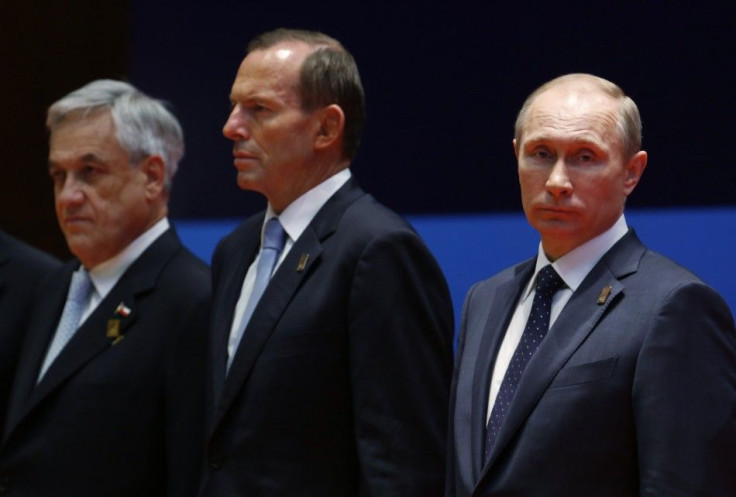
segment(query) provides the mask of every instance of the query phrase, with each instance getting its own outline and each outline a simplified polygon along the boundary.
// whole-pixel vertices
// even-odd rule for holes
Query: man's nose
[[[551,168],[546,184],[547,190],[555,196],[568,194],[572,192],[572,185],[564,158],[560,157]]]
[[[66,175],[63,183],[56,193],[57,201],[64,205],[77,205],[83,203],[84,199],[84,193],[81,185],[74,174],[71,173]]]
[[[239,105],[234,106],[227,119],[223,127],[223,135],[227,138],[236,141],[243,140],[247,140],[249,136],[244,117]]]

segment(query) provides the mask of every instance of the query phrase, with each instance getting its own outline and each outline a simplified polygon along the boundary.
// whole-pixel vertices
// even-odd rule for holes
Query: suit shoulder
[[[472,286],[467,295],[476,294],[484,295],[493,290],[500,285],[516,277],[520,273],[528,269],[534,263],[534,259],[530,259],[508,267],[495,274],[488,278],[479,281],[472,285]]]
[[[265,215],[265,210],[251,216],[237,226],[230,232],[224,236],[217,244],[214,253],[217,254],[223,252],[227,252],[238,249],[244,240],[251,238],[255,234],[259,234],[262,223]]]
[[[664,291],[680,285],[689,284],[701,284],[709,287],[702,279],[687,268],[670,258],[657,252],[647,249],[642,256],[640,260],[636,275],[639,279],[646,281],[652,290],[658,289]]]
[[[171,293],[179,298],[187,298],[200,299],[210,295],[211,281],[210,270],[208,265],[186,248],[182,246],[162,270],[159,284],[163,287],[168,288]]]
[[[635,294],[642,293],[642,299],[655,299],[661,302],[682,302],[688,308],[694,308],[700,306],[714,306],[724,309],[729,309],[728,305],[723,298],[713,287],[687,268],[668,257],[654,251],[648,250],[642,256],[638,269],[635,273],[622,280],[629,292]]]
[[[340,228],[349,229],[357,234],[361,234],[367,238],[370,238],[394,232],[409,232],[416,235],[416,233],[412,226],[400,215],[377,201],[370,195],[366,194],[358,198],[346,208],[341,217],[339,224]]]
[[[37,280],[49,273],[61,267],[61,262],[54,257],[34,247],[4,233],[0,232],[0,253],[4,259],[9,271],[16,273],[24,278],[30,278]]]

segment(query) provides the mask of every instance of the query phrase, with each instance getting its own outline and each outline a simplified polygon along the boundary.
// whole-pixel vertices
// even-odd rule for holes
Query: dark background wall
[[[264,206],[262,197],[237,190],[229,143],[219,133],[228,111],[228,90],[250,37],[279,25],[321,30],[341,40],[357,59],[367,91],[368,122],[354,171],[362,185],[387,205],[407,214],[519,211],[518,190],[511,144],[513,119],[525,96],[540,83],[566,72],[592,72],[620,84],[638,103],[644,119],[644,141],[651,163],[629,206],[638,207],[735,205],[736,160],[730,151],[733,140],[736,80],[734,14],[725,2],[632,1],[604,7],[595,2],[540,3],[452,2],[337,3],[296,1],[262,2],[208,0],[97,2],[91,0],[0,2],[0,86],[5,104],[0,115],[0,140],[6,184],[0,199],[0,227],[59,255],[66,253],[54,220],[50,184],[45,172],[47,148],[43,120],[46,106],[72,89],[98,77],[125,78],[153,96],[168,100],[184,125],[188,150],[174,188],[171,205],[173,218],[240,218]]]
[[[122,78],[129,76],[129,27],[128,6],[124,3],[85,0],[63,1],[28,0],[24,1],[0,0],[0,96],[2,103],[0,114],[0,169],[3,182],[0,198],[0,228],[39,247],[65,258],[69,255],[54,215],[52,188],[46,167],[48,150],[44,125],[46,108],[61,96],[93,79],[104,77]]]
[[[591,72],[617,82],[639,103],[644,121],[645,147],[650,153],[650,167],[631,201],[632,206],[706,205],[735,203],[736,159],[727,151],[736,131],[731,114],[736,110],[736,38],[733,27],[734,16],[724,3],[656,1],[616,2],[416,2],[318,3],[299,1],[263,2],[181,1],[156,3],[132,0],[131,77],[146,90],[169,99],[178,110],[187,130],[189,150],[172,204],[175,214],[182,217],[243,216],[263,205],[261,197],[237,190],[228,141],[219,134],[228,110],[228,92],[248,40],[258,33],[281,25],[322,30],[340,39],[356,56],[367,92],[368,124],[354,170],[364,187],[390,206],[404,213],[433,213],[519,210],[518,190],[511,144],[513,120],[526,95],[542,82],[567,72]]]

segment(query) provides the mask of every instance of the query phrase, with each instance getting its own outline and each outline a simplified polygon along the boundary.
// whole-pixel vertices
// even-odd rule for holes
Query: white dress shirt
[[[261,246],[263,242],[264,231],[266,222],[273,217],[278,217],[279,221],[287,234],[284,247],[274,268],[274,274],[295,242],[301,235],[324,205],[351,177],[350,169],[343,169],[299,197],[286,207],[280,215],[276,216],[270,204],[268,205],[261,230]],[[240,341],[238,335],[245,308],[252,292],[256,276],[256,271],[260,255],[260,251],[248,269],[241,290],[240,296],[236,304],[228,344],[228,358],[234,357],[237,345]]]
[[[80,326],[109,293],[125,272],[151,244],[155,242],[170,226],[168,219],[164,217],[137,238],[115,256],[88,270],[92,284],[91,298],[81,316]]]
[[[573,294],[588,274],[608,250],[625,235],[628,228],[623,214],[613,226],[603,233],[583,244],[551,263],[566,285],[553,296],[549,325],[550,329]],[[535,292],[537,272],[550,263],[540,242],[534,274],[526,286],[517,305],[505,335],[495,362],[490,387],[486,423],[489,418],[508,366],[519,343],[530,314]]]

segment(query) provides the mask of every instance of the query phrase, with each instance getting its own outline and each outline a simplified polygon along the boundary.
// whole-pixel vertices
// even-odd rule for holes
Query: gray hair
[[[167,192],[171,190],[172,181],[184,152],[183,132],[179,123],[162,101],[151,98],[126,82],[111,80],[96,80],[70,93],[50,106],[47,113],[46,126],[52,133],[60,123],[69,117],[81,118],[100,110],[109,110],[115,127],[117,141],[129,154],[131,164],[137,164],[148,156],[160,156],[165,164],[165,187]]]
[[[528,115],[529,110],[537,97],[549,89],[567,82],[577,80],[588,82],[604,93],[617,100],[619,104],[618,132],[622,142],[623,150],[627,157],[631,157],[641,150],[642,138],[642,124],[639,111],[634,101],[624,93],[619,86],[605,79],[590,74],[574,73],[561,76],[549,81],[538,88],[527,97],[517,117],[515,125],[515,139],[520,143]]]

